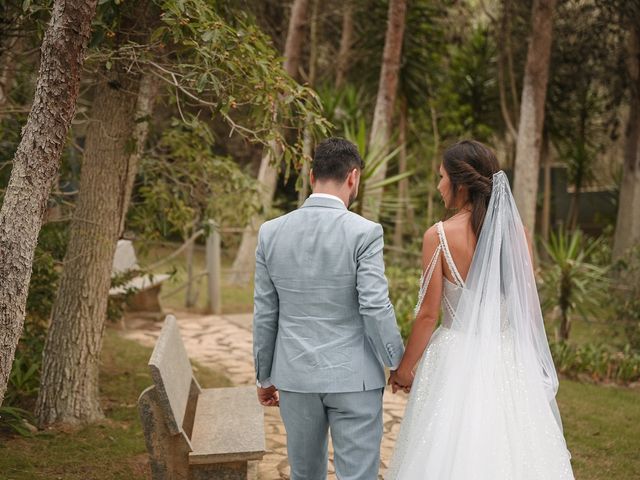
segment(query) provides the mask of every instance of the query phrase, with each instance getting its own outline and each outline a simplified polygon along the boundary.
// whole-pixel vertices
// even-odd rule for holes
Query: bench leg
[[[234,462],[214,464],[204,465],[190,465],[190,480],[247,480],[249,470],[247,461],[241,462]]]
[[[137,292],[129,299],[128,306],[128,311],[133,312],[143,312],[158,318],[164,317],[164,313],[159,298],[160,292],[162,284],[158,284]]]
[[[148,387],[141,395],[138,401],[138,408],[143,428],[147,450],[149,452],[152,480],[189,480],[189,470],[188,459],[189,449],[184,439],[179,435],[172,435],[167,428],[162,410],[158,402],[155,387]]]

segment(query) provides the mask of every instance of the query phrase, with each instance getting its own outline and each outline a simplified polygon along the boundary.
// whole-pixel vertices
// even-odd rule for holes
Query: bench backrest
[[[173,435],[183,431],[183,425],[189,401],[193,373],[174,315],[167,315],[163,327],[152,354],[149,364],[151,375],[158,393],[158,397],[164,411],[168,427]]]
[[[134,247],[130,240],[120,239],[122,240],[118,240],[114,257],[112,268],[112,275],[115,274],[125,272],[132,269],[139,269]]]

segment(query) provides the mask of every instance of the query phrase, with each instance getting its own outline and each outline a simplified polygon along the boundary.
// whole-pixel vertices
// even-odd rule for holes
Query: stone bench
[[[200,480],[204,479],[245,480],[257,477],[257,462],[265,454],[264,411],[257,399],[255,387],[201,389],[195,378],[174,316],[168,315],[152,354],[149,365],[154,385],[144,390],[137,402],[150,459],[153,480],[184,479]]]
[[[124,295],[131,289],[135,290],[135,294],[127,301],[127,311],[144,312],[149,313],[153,316],[162,318],[164,314],[159,300],[159,296],[162,283],[170,277],[168,274],[158,274],[154,275],[146,274],[131,278],[126,284],[111,288],[109,292],[109,296],[115,296]],[[140,270],[133,245],[131,240],[118,240],[112,268],[112,276],[134,270]]]

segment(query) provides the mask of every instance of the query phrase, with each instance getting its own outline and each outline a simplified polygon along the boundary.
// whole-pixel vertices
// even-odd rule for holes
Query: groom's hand
[[[269,407],[275,407],[279,406],[279,395],[277,390],[275,386],[270,387],[266,388],[257,387],[257,392],[259,401],[261,405]]]

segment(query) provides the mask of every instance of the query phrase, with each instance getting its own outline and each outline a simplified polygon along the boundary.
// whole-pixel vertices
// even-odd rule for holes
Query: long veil
[[[412,474],[420,472],[419,466],[428,466],[427,478],[462,478],[478,480],[501,478],[538,478],[526,469],[536,469],[544,459],[534,458],[540,439],[549,438],[554,450],[566,449],[555,398],[558,387],[558,380],[545,332],[526,235],[511,192],[506,174],[501,170],[493,175],[492,193],[472,262],[451,328],[458,339],[456,346],[442,353],[438,360],[438,376],[445,379],[438,387],[437,402],[421,423],[411,428],[410,448],[421,448],[421,459],[403,467],[403,471],[412,473],[399,478],[423,478]],[[526,459],[515,467],[505,464],[505,458]],[[528,445],[534,445],[530,451],[525,451]]]

